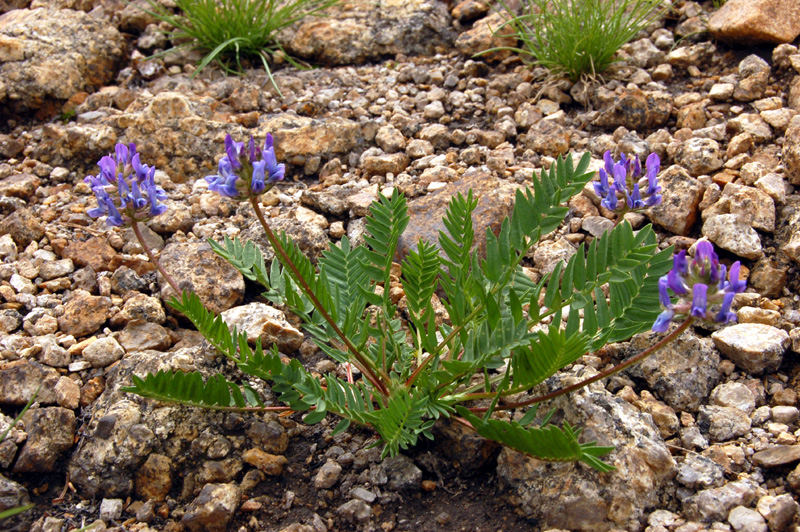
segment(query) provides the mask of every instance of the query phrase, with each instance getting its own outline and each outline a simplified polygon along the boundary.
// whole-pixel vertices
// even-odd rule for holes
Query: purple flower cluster
[[[267,191],[278,181],[283,179],[285,172],[285,164],[278,164],[275,153],[272,135],[267,134],[263,149],[256,146],[251,136],[247,151],[243,142],[235,142],[230,135],[226,135],[225,144],[226,153],[219,162],[219,173],[205,177],[210,189],[226,197],[244,199],[257,196]]]
[[[685,249],[678,253],[674,258],[673,269],[659,280],[659,299],[665,310],[658,317],[652,329],[657,332],[666,332],[672,319],[690,316],[703,321],[725,324],[736,321],[736,314],[730,310],[735,294],[743,292],[746,287],[746,281],[739,280],[740,262],[735,262],[727,273],[725,265],[721,264],[710,242],[702,241],[697,244],[695,255],[690,264],[687,260]],[[679,297],[679,303],[672,304],[668,290]]]
[[[120,143],[115,146],[115,157],[105,156],[99,161],[100,173],[96,176],[87,176],[84,181],[90,184],[99,206],[87,211],[88,215],[95,218],[105,215],[108,224],[114,226],[123,226],[149,219],[166,211],[167,207],[159,202],[167,198],[165,191],[154,183],[155,168],[141,163],[134,143],[127,145]]]
[[[614,162],[610,151],[606,151],[604,155],[605,166],[599,170],[599,182],[594,183],[595,192],[602,198],[601,205],[612,211],[620,207],[619,198],[624,198],[625,202],[621,207],[627,211],[646,208],[660,204],[662,199],[660,194],[661,188],[658,184],[657,176],[660,170],[660,159],[655,153],[651,153],[647,158],[645,163],[647,184],[643,192],[639,182],[642,175],[642,167],[637,157],[627,158],[625,154],[621,154],[619,163]]]

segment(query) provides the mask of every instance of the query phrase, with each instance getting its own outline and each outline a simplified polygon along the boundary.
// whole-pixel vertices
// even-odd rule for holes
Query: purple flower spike
[[[665,332],[671,320],[676,317],[683,318],[690,316],[699,320],[720,324],[736,322],[736,314],[731,309],[736,294],[745,291],[746,282],[738,279],[741,266],[738,261],[731,266],[728,280],[726,279],[727,269],[725,265],[720,263],[711,243],[702,241],[695,247],[695,256],[691,262],[687,262],[685,250],[676,254],[673,261],[673,268],[669,273],[659,279],[659,301],[665,310],[654,323],[653,330],[659,332]],[[680,300],[673,305],[669,295],[669,291],[678,296]]]
[[[271,188],[278,181],[283,179],[285,172],[285,165],[278,163],[274,151],[274,144],[272,136],[268,134],[263,148],[258,147],[251,136],[246,151],[243,142],[235,142],[229,134],[225,138],[225,154],[219,162],[219,173],[205,177],[210,190],[224,196],[240,200],[258,196]]]
[[[112,226],[128,226],[135,222],[144,221],[165,211],[167,207],[159,202],[167,198],[163,189],[155,184],[154,179],[155,169],[141,163],[140,156],[136,151],[136,145],[132,143],[128,145],[120,143],[115,146],[115,156],[103,156],[98,163],[101,172],[96,176],[88,176],[83,180],[90,184],[98,202],[97,207],[86,211],[89,216],[94,217],[106,216],[106,223]]]
[[[610,151],[605,151],[604,156],[604,167],[599,170],[600,182],[594,184],[595,191],[601,199],[601,205],[611,210],[616,210],[621,204],[623,214],[631,210],[639,210],[660,204],[662,200],[660,193],[661,188],[658,184],[657,175],[660,170],[660,161],[657,155],[653,153],[648,156],[645,163],[646,169],[647,185],[637,183],[642,176],[642,167],[638,158],[634,156],[629,157],[621,153],[619,163],[614,162]],[[618,194],[625,198],[625,202],[620,203],[609,196]]]

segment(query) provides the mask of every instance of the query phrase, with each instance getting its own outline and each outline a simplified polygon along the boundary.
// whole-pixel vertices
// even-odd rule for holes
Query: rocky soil
[[[800,55],[794,42],[800,33],[800,4],[795,0],[730,0],[719,10],[708,2],[673,1],[671,11],[621,49],[619,63],[593,83],[551,80],[507,51],[475,59],[473,53],[510,42],[491,35],[501,21],[484,0],[383,0],[371,3],[346,2],[329,18],[308,21],[280,36],[288,53],[322,67],[301,71],[275,60],[281,99],[259,67],[233,78],[214,66],[191,79],[198,56],[186,51],[147,61],[146,57],[169,46],[158,20],[119,0],[0,0],[0,173],[0,432],[41,386],[36,403],[0,446],[0,510],[33,501],[35,509],[0,524],[3,530],[67,531],[96,522],[95,531],[292,531],[379,530],[739,532],[798,531],[800,342]],[[377,195],[399,189],[409,200],[412,220],[403,245],[437,234],[448,197],[472,187],[479,197],[476,225],[494,227],[510,209],[516,188],[560,154],[590,152],[597,169],[605,152],[661,156],[664,203],[629,219],[635,226],[654,222],[662,245],[687,249],[701,237],[714,242],[726,264],[742,260],[750,288],[735,301],[739,324],[716,331],[696,328],[638,367],[555,403],[556,417],[585,426],[585,438],[617,446],[609,458],[618,470],[603,475],[576,464],[544,464],[486,442],[456,425],[438,424],[436,441],[381,463],[372,432],[357,429],[332,437],[333,418],[308,428],[295,416],[223,414],[157,404],[119,391],[132,376],[171,367],[240,377],[163,303],[172,294],[128,231],[109,230],[85,213],[95,202],[83,179],[118,142],[134,142],[169,196],[168,211],[150,222],[146,236],[181,287],[194,290],[213,308],[319,373],[340,372],[298,329],[298,319],[265,305],[258,289],[213,254],[204,240],[235,236],[253,239],[271,256],[250,209],[208,191],[204,176],[214,171],[226,134],[261,139],[272,132],[280,161],[287,162],[287,179],[262,199],[273,225],[295,237],[312,258],[345,235],[360,242],[367,208]],[[530,251],[526,268],[540,276],[610,226],[612,218],[589,189],[572,200],[565,224]],[[650,333],[586,356],[547,385],[554,388],[611,365],[655,342]],[[252,383],[269,402],[273,395],[264,383]]]

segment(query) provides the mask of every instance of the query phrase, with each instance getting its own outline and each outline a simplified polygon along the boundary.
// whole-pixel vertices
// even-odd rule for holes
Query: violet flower
[[[660,193],[662,189],[658,183],[657,176],[660,170],[660,158],[653,152],[646,158],[644,174],[647,180],[646,184],[640,181],[643,175],[642,169],[639,159],[635,157],[629,158],[622,154],[618,163],[613,160],[610,151],[606,151],[604,155],[605,166],[599,170],[599,182],[594,183],[595,192],[601,197],[601,205],[610,210],[616,210],[621,205],[624,212],[642,209],[660,204],[662,200]],[[618,199],[625,199],[621,204]]]
[[[98,203],[97,207],[88,210],[87,214],[94,218],[106,216],[106,222],[112,226],[128,226],[135,222],[145,221],[166,211],[167,207],[161,203],[167,196],[164,190],[154,182],[155,168],[141,163],[134,143],[127,145],[120,143],[115,146],[115,157],[105,155],[98,163],[101,172],[96,176],[87,176],[84,181],[90,184]]]
[[[721,324],[736,322],[736,314],[730,310],[735,294],[743,292],[746,287],[746,281],[739,279],[740,262],[735,262],[728,272],[725,266],[720,263],[711,243],[703,240],[697,244],[694,259],[689,263],[686,258],[686,250],[680,252],[673,258],[673,269],[658,281],[660,304],[666,309],[657,318],[651,330],[657,332],[666,332],[672,320],[676,318],[684,318],[690,316],[703,321]],[[673,304],[669,291],[678,297],[678,302]]]
[[[218,193],[223,196],[238,199],[244,199],[257,196],[267,191],[276,183],[284,178],[286,165],[277,163],[272,135],[268,134],[263,149],[257,146],[251,136],[247,150],[242,142],[235,142],[230,135],[226,135],[225,144],[226,154],[220,160],[218,174],[208,176],[205,178],[209,185],[209,189]]]

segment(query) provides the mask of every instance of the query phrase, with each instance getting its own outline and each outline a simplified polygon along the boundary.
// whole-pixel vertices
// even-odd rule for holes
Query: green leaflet
[[[597,446],[595,442],[579,444],[578,437],[581,430],[574,430],[566,422],[560,429],[554,425],[526,428],[518,423],[494,419],[484,420],[473,414],[463,407],[457,406],[457,410],[460,415],[470,422],[480,435],[499,442],[513,449],[541,460],[556,462],[581,461],[600,472],[611,472],[614,468],[598,458],[609,453],[614,448]]]
[[[516,349],[511,361],[514,386],[529,389],[544,381],[562,368],[574,362],[588,351],[591,344],[590,337],[583,333],[570,334],[551,325],[546,332],[540,331],[523,347]]]
[[[122,387],[122,391],[134,393],[143,397],[155,400],[211,409],[230,409],[250,407],[261,407],[263,404],[254,390],[248,384],[241,387],[227,380],[221,375],[215,375],[204,382],[199,372],[166,371],[162,370],[155,374],[148,374],[144,379],[132,374],[132,386]]]

